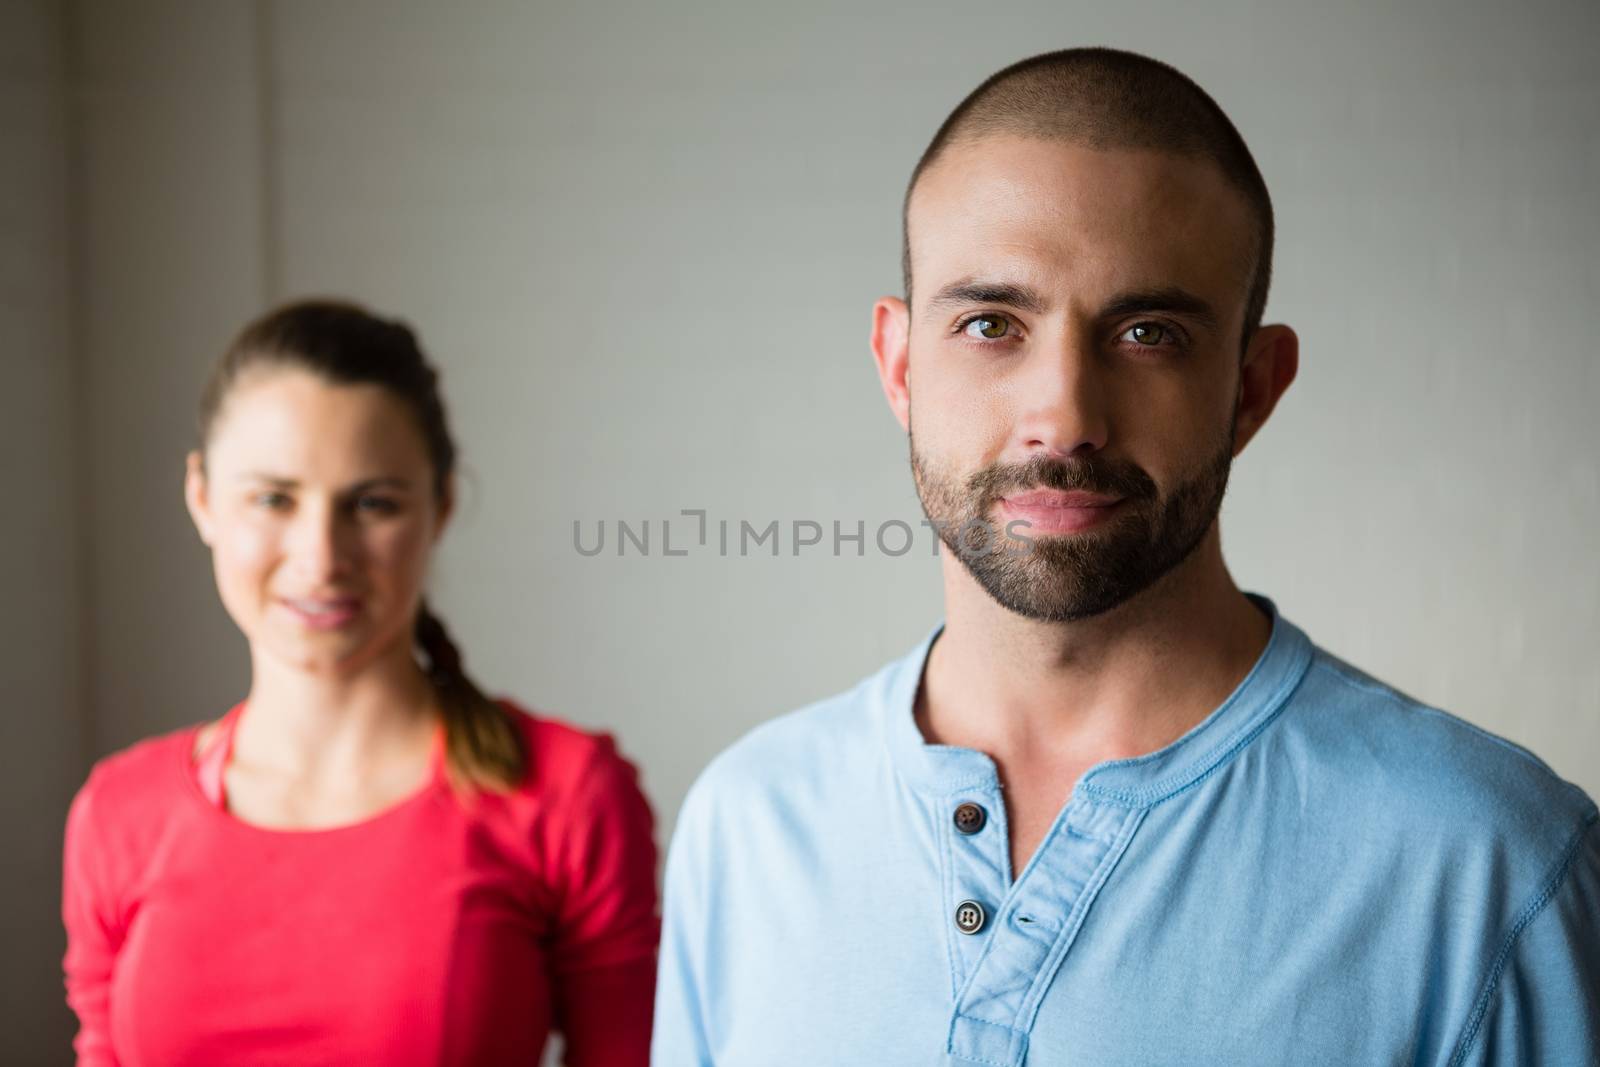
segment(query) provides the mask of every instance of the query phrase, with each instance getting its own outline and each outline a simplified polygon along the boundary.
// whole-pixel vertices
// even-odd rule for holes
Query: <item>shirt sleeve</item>
[[[556,1021],[564,1040],[564,1061],[567,1067],[643,1067],[648,1059],[659,925],[653,817],[633,766],[617,753],[610,739],[605,737],[585,769],[568,813],[568,831],[560,862],[563,882],[552,960]]]
[[[700,789],[692,789],[681,810],[668,855],[665,874],[663,932],[656,994],[652,1062],[657,1067],[711,1067],[714,1063],[706,1022],[704,971],[709,903],[706,894],[701,845],[706,833],[699,799]]]
[[[1600,825],[1593,815],[1560,877],[1542,899],[1531,903],[1520,928],[1515,928],[1502,965],[1480,1013],[1476,1012],[1450,1065],[1482,1067],[1558,1064],[1568,1067],[1600,1067]]]
[[[110,988],[113,969],[123,936],[113,895],[103,872],[104,855],[95,819],[94,781],[92,777],[75,798],[68,815],[64,846],[62,912],[68,940],[64,964],[67,1001],[79,1019],[79,1029],[73,1043],[78,1067],[116,1067],[117,1061],[110,1035]]]

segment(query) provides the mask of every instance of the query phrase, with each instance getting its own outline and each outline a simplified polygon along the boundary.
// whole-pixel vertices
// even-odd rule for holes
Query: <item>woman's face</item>
[[[202,540],[211,548],[217,585],[225,608],[249,640],[255,662],[265,657],[310,672],[348,674],[401,647],[407,649],[431,551],[449,513],[448,502],[437,499],[432,466],[417,421],[400,398],[381,386],[332,384],[303,369],[270,367],[244,373],[231,388],[216,419],[205,455],[190,454],[186,499]]]

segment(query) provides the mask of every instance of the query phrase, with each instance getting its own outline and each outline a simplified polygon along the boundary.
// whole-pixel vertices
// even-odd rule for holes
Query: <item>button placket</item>
[[[958,992],[966,983],[994,929],[997,911],[1009,888],[1010,876],[1004,817],[997,782],[945,796],[936,812],[949,865],[945,886],[946,897],[944,907],[955,987],[952,992]]]
[[[968,978],[958,997],[947,1050],[954,1058],[987,1064],[1017,1064],[1023,1058],[1036,1006],[1065,956],[1090,905],[1140,823],[1144,810],[1096,804],[1076,798],[1059,816],[1041,850],[1008,895],[988,910],[985,936],[961,939],[982,945],[976,961],[969,961]]]

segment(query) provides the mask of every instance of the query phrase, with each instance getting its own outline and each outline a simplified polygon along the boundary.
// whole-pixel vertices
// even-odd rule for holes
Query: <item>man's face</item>
[[[982,586],[1005,607],[1030,618],[1062,621],[1097,616],[1142,591],[1187,558],[1215,523],[1234,453],[1241,334],[1253,247],[1247,204],[1212,164],[1149,151],[1105,150],[1021,137],[996,136],[951,147],[920,179],[907,213],[913,284],[906,378],[913,472],[924,509]]]

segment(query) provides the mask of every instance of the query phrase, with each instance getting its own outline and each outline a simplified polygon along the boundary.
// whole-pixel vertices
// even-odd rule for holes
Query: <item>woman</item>
[[[345,304],[309,301],[282,308],[249,326],[215,369],[201,408],[199,449],[189,456],[185,496],[229,613],[248,639],[253,674],[247,698],[215,722],[146,741],[100,762],[75,800],[67,827],[64,905],[68,999],[80,1018],[79,1065],[537,1064],[550,1030],[562,1031],[568,1065],[645,1065],[658,931],[652,818],[633,771],[609,740],[486,698],[463,672],[460,655],[421,595],[427,561],[451,513],[455,453],[433,373],[408,329]]]

